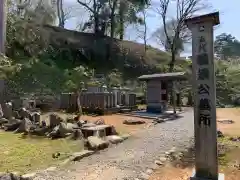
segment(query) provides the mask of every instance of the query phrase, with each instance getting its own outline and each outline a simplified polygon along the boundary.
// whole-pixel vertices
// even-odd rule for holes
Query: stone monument
[[[214,13],[208,14],[192,18],[185,20],[185,23],[192,32],[192,64],[193,82],[194,105],[194,109],[195,151],[195,170],[193,176],[189,179],[194,180],[224,180],[224,175],[218,173],[218,163],[217,140],[216,115],[216,89],[215,80],[213,38],[213,26],[218,25],[219,23],[219,12]]]

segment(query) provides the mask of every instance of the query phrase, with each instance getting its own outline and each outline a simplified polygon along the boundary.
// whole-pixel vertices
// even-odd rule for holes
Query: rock
[[[68,123],[72,123],[76,122],[73,117],[67,117],[66,122]]]
[[[165,120],[161,118],[156,118],[154,121],[155,124],[160,123],[166,122],[165,121]]]
[[[33,180],[36,175],[36,173],[28,173],[30,174],[25,174],[21,176],[21,180]]]
[[[38,112],[34,112],[33,114],[32,112],[31,119],[32,121],[36,123],[40,122],[41,116],[42,115]]]
[[[73,153],[71,157],[70,158],[71,161],[78,161],[85,157],[87,157],[95,153],[93,152],[95,151],[84,150],[80,152],[77,152]]]
[[[31,119],[31,112],[27,110],[25,109],[27,108],[21,108],[19,112],[19,117],[20,115],[21,119],[27,118]]]
[[[125,140],[129,138],[131,136],[128,134],[124,134],[120,136],[122,137],[120,138],[124,138],[122,139]]]
[[[74,127],[77,127],[73,125],[75,124],[69,123],[67,123],[67,124],[63,122],[60,122],[58,132],[59,130],[60,137],[66,137],[68,133],[72,133],[74,131]]]
[[[154,172],[153,171],[152,169],[147,169],[146,174],[150,175]]]
[[[64,121],[61,117],[56,114],[52,113],[54,114],[50,114],[49,119],[49,125],[52,129],[53,128],[59,125],[61,121],[62,123]]]
[[[162,162],[166,162],[167,160],[168,159],[164,157],[160,157],[159,160]]]
[[[88,124],[87,123],[86,119],[84,122],[84,120],[80,120],[75,123],[80,127],[83,127],[84,124]]]
[[[5,118],[0,118],[0,125],[1,125],[5,124],[9,122],[9,120]]]
[[[21,124],[21,120],[15,119],[12,120],[8,122],[9,123],[4,124],[4,130],[7,131],[13,131],[17,129],[20,125]]]
[[[58,168],[53,166],[48,168],[47,167],[46,171],[54,171]]]
[[[53,139],[60,138],[61,137],[59,131],[59,125],[57,126],[55,126],[51,132],[46,136]]]
[[[96,136],[89,136],[87,139],[87,143],[89,147],[89,149],[94,150],[100,150],[108,147],[109,143],[106,141],[105,141],[102,139]]]
[[[79,139],[80,140],[84,138],[82,131],[80,129],[76,129],[76,131],[75,129],[70,137],[70,139],[74,140],[78,140]]]
[[[13,116],[13,110],[12,103],[10,102],[6,103],[4,103],[2,107],[3,115],[3,117],[7,119],[11,119]]]
[[[224,137],[224,136],[222,132],[218,130],[217,133],[217,137],[222,138],[220,137]]]
[[[240,142],[240,137],[230,137],[229,140],[232,141],[236,142]]]
[[[13,117],[17,118],[15,119],[20,119],[21,117],[18,112],[19,111],[13,111]]]
[[[154,163],[159,166],[160,166],[164,164],[162,161],[157,160],[156,159]]]
[[[157,170],[158,169],[160,165],[159,165],[155,163],[156,164],[151,165],[151,169],[153,170]]]
[[[97,120],[93,123],[95,124],[98,125],[105,125],[105,123],[104,119],[101,118]]]
[[[2,105],[0,103],[0,118],[3,118],[4,114],[2,109]]]
[[[145,173],[141,173],[141,179],[144,180],[149,180],[150,176],[149,175]]]
[[[31,134],[34,135],[41,136],[45,136],[46,134],[49,130],[49,128],[47,127],[39,127],[41,128],[37,128],[35,129],[30,131]]]
[[[0,180],[20,180],[20,177],[17,175],[13,173],[2,173],[4,174],[0,174]]]
[[[112,129],[112,133],[110,134],[114,135],[118,135],[118,132],[117,132],[115,127],[113,126],[110,128]]]
[[[123,124],[130,125],[144,124],[145,122],[145,121],[137,119],[126,119],[128,120],[124,120],[123,123]]]
[[[116,135],[109,135],[111,136],[106,136],[106,140],[111,143],[113,144],[117,144],[122,142],[125,140],[121,137]]]
[[[18,130],[17,128],[15,132],[18,133],[29,132],[32,126],[32,123],[28,118],[24,118],[21,122],[21,123],[18,128]]]
[[[91,127],[95,127],[97,125],[93,123],[85,123],[87,124],[83,124],[82,127],[82,128]]]
[[[218,120],[217,122],[224,124],[233,124],[235,122],[232,120]]]

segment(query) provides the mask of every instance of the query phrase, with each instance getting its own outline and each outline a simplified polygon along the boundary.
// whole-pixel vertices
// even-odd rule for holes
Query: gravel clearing
[[[193,128],[193,111],[190,108],[180,115],[184,116],[179,119],[158,124],[147,129],[144,129],[133,137],[131,137],[123,143],[102,151],[87,158],[82,159],[81,161],[67,166],[56,171],[38,173],[34,180],[75,180],[73,179],[82,180],[133,180],[137,177],[140,177],[142,172],[145,172],[147,168],[151,167],[156,159],[163,153],[169,150],[173,147],[181,148],[188,147],[193,136],[194,129]]]

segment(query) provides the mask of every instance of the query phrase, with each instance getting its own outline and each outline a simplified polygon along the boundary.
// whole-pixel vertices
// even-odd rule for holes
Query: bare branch
[[[95,14],[94,8],[93,10],[87,3],[85,3],[80,1],[82,0],[77,0],[77,2],[88,10],[92,13]],[[94,2],[94,4],[95,4],[95,3]]]

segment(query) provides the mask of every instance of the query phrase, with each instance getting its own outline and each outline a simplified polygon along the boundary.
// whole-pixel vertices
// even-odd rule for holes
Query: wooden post
[[[5,49],[6,33],[6,0],[1,0],[0,3],[0,53],[4,54],[5,56]]]
[[[188,19],[185,22],[190,30],[192,31],[192,53],[193,59],[192,63],[193,77],[194,110],[194,118],[195,140],[195,172],[191,179],[194,180],[201,180],[205,179],[210,180],[215,180],[224,179],[224,176],[222,174],[218,174],[218,166],[217,143],[216,113],[216,92],[215,77],[213,45],[213,26],[218,25],[219,23],[219,12],[208,14]]]

